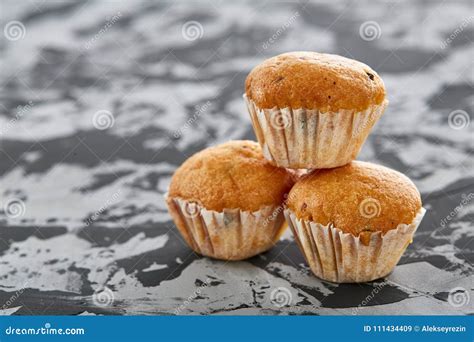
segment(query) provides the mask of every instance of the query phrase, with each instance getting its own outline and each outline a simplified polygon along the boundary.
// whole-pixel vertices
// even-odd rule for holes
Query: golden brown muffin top
[[[408,224],[412,222],[422,205],[420,195],[416,187],[408,177],[394,170],[376,164],[354,161],[340,168],[317,170],[309,174],[296,183],[290,192],[287,205],[295,214],[298,218],[320,223],[324,225],[331,224],[345,232],[358,236],[362,233],[379,231],[383,233],[395,228],[400,224]]]
[[[194,155],[188,159],[177,169],[172,178],[168,196],[196,202],[210,210],[221,211],[225,208],[239,208],[245,211],[256,211],[266,205],[280,205],[293,184],[292,177],[285,169],[275,167],[264,158],[260,146],[254,141],[231,141],[217,146],[208,148]]]
[[[253,100],[258,107],[264,109],[270,109],[276,107],[283,108],[290,107],[294,109],[302,108],[311,109],[318,109],[325,112],[346,109],[361,111],[366,109],[370,106],[381,104],[385,98],[385,88],[382,80],[377,73],[368,66],[360,62],[337,55],[312,52],[291,52],[282,54],[266,60],[251,71],[246,80],[246,94],[249,99]]]

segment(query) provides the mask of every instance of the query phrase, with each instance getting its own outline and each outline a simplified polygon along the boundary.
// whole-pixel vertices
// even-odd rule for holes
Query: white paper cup
[[[177,227],[184,239],[193,250],[199,254],[218,259],[229,260],[240,260],[252,257],[269,249],[277,242],[286,227],[282,206],[266,206],[257,211],[253,212],[236,209],[225,209],[221,212],[209,210],[194,202],[189,202],[183,199],[166,197],[169,211]]]
[[[372,128],[383,113],[388,103],[386,99],[382,104],[372,106],[364,111],[343,110],[336,112],[322,112],[316,109],[307,110],[303,108],[299,109],[283,108],[261,109],[257,107],[255,103],[244,95],[255,133],[263,151],[264,157],[277,166],[296,169],[301,168],[332,168],[344,165],[355,159]]]
[[[369,244],[363,244],[360,238],[349,233],[345,233],[331,225],[325,226],[315,222],[298,219],[292,211],[285,209],[285,217],[301,250],[313,273],[318,277],[325,280],[339,283],[368,282],[388,275],[394,268],[409,244],[426,211],[422,207],[411,224],[399,224],[395,229],[390,230],[383,235],[379,232],[370,234]]]

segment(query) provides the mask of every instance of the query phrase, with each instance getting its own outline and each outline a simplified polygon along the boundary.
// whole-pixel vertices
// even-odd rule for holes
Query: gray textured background
[[[23,1],[1,1],[0,95],[0,314],[345,314],[473,314],[474,205],[473,128],[473,1],[283,2],[246,2],[212,1],[197,3],[137,1]],[[273,250],[246,261],[226,263],[196,256],[181,240],[167,212],[163,197],[174,169],[195,151],[231,139],[255,139],[242,98],[245,77],[252,67],[268,57],[291,50],[310,50],[336,53],[365,62],[381,74],[386,84],[390,105],[366,143],[358,159],[377,162],[407,174],[419,187],[427,213],[413,241],[394,272],[387,278],[372,283],[335,285],[313,278],[288,231]]]

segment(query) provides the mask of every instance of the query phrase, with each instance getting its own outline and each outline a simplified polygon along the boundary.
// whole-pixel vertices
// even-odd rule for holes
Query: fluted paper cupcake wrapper
[[[273,246],[286,228],[284,216],[282,207],[266,206],[257,211],[253,212],[236,209],[225,209],[221,212],[209,210],[194,202],[190,202],[179,198],[172,198],[165,196],[169,210],[181,234],[190,247],[197,253],[217,259],[232,260],[241,260],[254,256],[267,250]]]
[[[370,234],[370,239],[368,245],[363,244],[360,238],[329,225],[326,226],[315,222],[298,219],[289,209],[285,209],[285,216],[300,249],[314,274],[321,279],[339,283],[362,282],[371,281],[388,275],[394,268],[409,244],[426,211],[422,207],[411,224],[401,224],[383,235],[379,232]]]
[[[356,158],[372,127],[383,113],[389,101],[370,107],[364,111],[343,110],[336,112],[322,112],[318,110],[283,108],[261,109],[251,100],[244,95],[248,110],[250,114],[254,131],[261,146],[265,157],[277,166],[289,168],[331,168],[345,165]]]

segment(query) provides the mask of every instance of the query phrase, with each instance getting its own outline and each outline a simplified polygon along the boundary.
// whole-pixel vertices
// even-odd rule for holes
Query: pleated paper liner
[[[383,235],[379,232],[370,234],[368,244],[363,244],[359,237],[346,233],[330,225],[326,226],[315,222],[298,219],[289,209],[285,209],[285,217],[304,256],[314,274],[318,277],[328,281],[340,283],[363,282],[371,281],[388,275],[394,268],[409,244],[426,211],[422,207],[411,224],[401,224]]]
[[[257,107],[255,103],[244,95],[255,133],[263,151],[264,157],[277,166],[296,169],[303,168],[332,168],[344,165],[355,159],[372,128],[383,113],[388,103],[386,99],[382,104],[372,106],[364,111],[343,110],[336,112],[321,112],[316,109],[310,110],[285,108],[261,109]]]
[[[184,239],[193,250],[199,254],[218,259],[229,260],[240,260],[252,257],[269,249],[277,242],[286,228],[282,206],[266,206],[257,211],[253,212],[236,209],[225,209],[221,212],[209,210],[194,202],[189,202],[179,198],[172,198],[165,196],[169,211],[175,221],[176,225]]]

